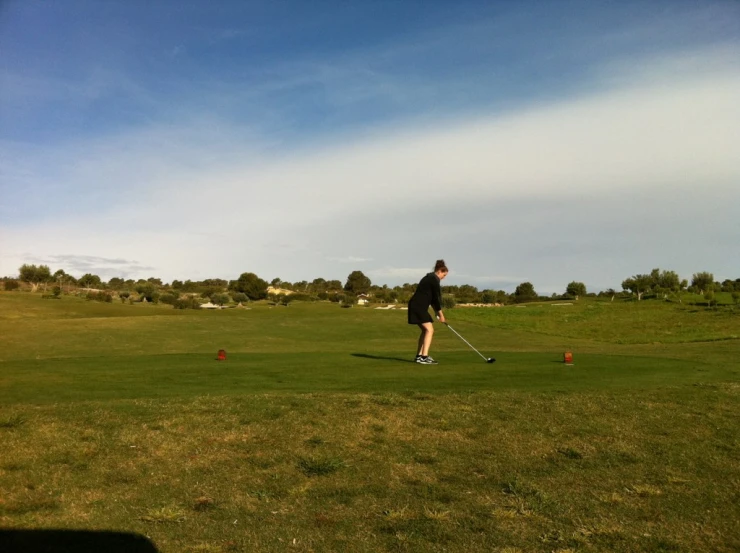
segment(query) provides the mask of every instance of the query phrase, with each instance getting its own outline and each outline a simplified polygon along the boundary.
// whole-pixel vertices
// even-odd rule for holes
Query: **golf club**
[[[488,363],[494,363],[496,358],[487,358],[483,355],[464,338],[447,323],[443,323],[455,334],[480,356]]]

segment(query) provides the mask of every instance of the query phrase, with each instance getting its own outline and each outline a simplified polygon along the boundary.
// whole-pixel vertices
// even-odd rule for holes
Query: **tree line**
[[[54,294],[82,289],[102,294],[105,302],[115,294],[122,300],[134,300],[170,303],[177,306],[178,300],[200,298],[221,305],[267,299],[283,303],[304,300],[325,300],[339,302],[354,302],[362,293],[379,303],[407,303],[416,288],[416,283],[406,283],[392,287],[375,284],[360,270],[352,271],[344,282],[319,278],[294,282],[273,278],[269,283],[252,272],[244,272],[235,281],[215,278],[198,281],[186,280],[174,280],[168,284],[155,277],[137,280],[114,277],[105,281],[95,274],[87,273],[77,278],[61,269],[52,272],[48,265],[22,264],[17,277],[3,277],[4,290],[19,289],[22,283],[32,291],[52,289]],[[674,299],[680,302],[683,293],[701,294],[711,305],[717,292],[729,292],[736,302],[740,301],[740,278],[733,280],[715,281],[712,272],[695,272],[690,280],[681,279],[676,272],[657,268],[648,273],[633,275],[623,280],[620,292],[610,289],[589,293],[584,283],[576,281],[569,282],[562,293],[544,297],[539,295],[531,282],[521,282],[512,294],[502,290],[480,289],[469,284],[441,286],[444,306],[449,308],[459,304],[497,304],[522,303],[547,299],[576,299],[586,296],[634,297],[639,301],[648,298]],[[195,303],[191,301],[184,307],[194,307]]]

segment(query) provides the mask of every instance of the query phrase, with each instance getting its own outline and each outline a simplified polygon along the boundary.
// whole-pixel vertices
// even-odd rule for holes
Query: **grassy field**
[[[488,365],[439,324],[432,353],[441,363],[427,368],[412,363],[417,332],[405,323],[405,312],[294,303],[289,308],[255,304],[249,310],[179,311],[166,306],[94,303],[71,297],[51,301],[21,292],[0,294],[0,527],[128,530],[149,536],[161,552],[298,551],[450,551],[454,552],[733,551],[740,550],[740,428],[740,314],[730,308],[713,309],[660,302],[580,301],[572,305],[532,304],[522,307],[450,310],[450,324],[497,364]],[[575,366],[562,364],[563,350],[573,349]],[[227,362],[214,360],[221,347],[228,352]]]

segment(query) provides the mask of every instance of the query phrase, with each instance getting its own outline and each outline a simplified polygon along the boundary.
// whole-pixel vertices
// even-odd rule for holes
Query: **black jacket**
[[[436,313],[442,309],[441,304],[441,293],[440,280],[435,273],[431,272],[424,276],[419,283],[415,292],[409,302],[409,308],[418,312],[427,310],[430,304]]]

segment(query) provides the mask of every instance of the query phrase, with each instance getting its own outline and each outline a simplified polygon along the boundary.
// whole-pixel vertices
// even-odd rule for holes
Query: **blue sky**
[[[200,2],[79,1],[51,2],[9,0],[0,5],[0,274],[13,275],[22,262],[46,263],[79,275],[91,271],[107,277],[232,278],[250,270],[267,279],[345,278],[354,269],[364,270],[374,282],[392,284],[418,280],[437,258],[444,257],[452,269],[449,282],[508,289],[527,279],[542,293],[561,291],[570,280],[584,281],[590,289],[617,287],[625,277],[657,267],[676,270],[684,277],[707,269],[720,278],[740,278],[736,244],[740,241],[740,107],[740,4],[732,1],[694,2]]]

